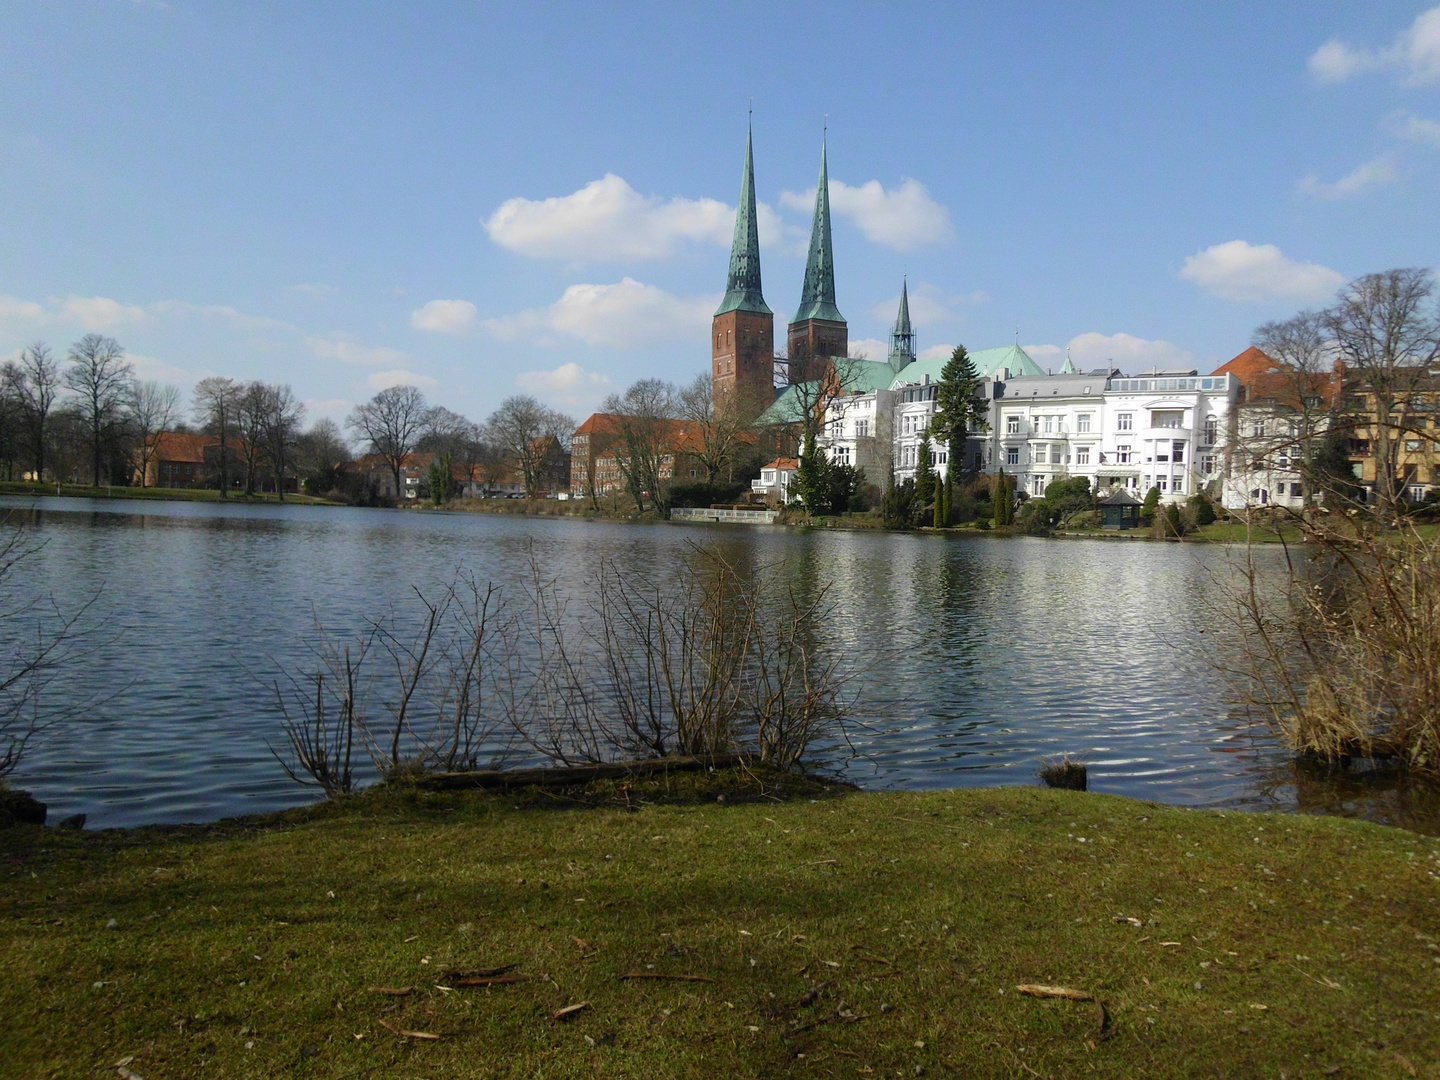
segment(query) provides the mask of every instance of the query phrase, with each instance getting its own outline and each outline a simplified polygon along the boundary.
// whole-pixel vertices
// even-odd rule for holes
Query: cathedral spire
[[[908,302],[908,282],[902,281],[902,292],[896,322],[891,333],[889,363],[897,373],[915,360],[915,338],[910,318]]]
[[[747,130],[747,144],[742,184],[737,210],[726,294],[716,315],[739,310],[771,315],[771,310],[763,300],[760,267],[753,159],[753,137]]]
[[[836,308],[826,148],[822,140],[822,158],[817,190],[811,238],[800,307],[792,321],[792,325],[813,319],[844,323],[844,318]]]

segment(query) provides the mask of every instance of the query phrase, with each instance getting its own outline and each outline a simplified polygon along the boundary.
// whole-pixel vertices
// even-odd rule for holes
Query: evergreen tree
[[[832,468],[825,453],[814,445],[813,437],[809,437],[803,446],[793,484],[808,513],[815,515],[828,514],[831,508]]]
[[[915,500],[915,484],[913,479],[908,478],[899,485],[890,484],[885,493],[882,502],[882,519],[885,527],[895,529],[907,529],[913,524]]]
[[[993,501],[992,522],[995,527],[1001,527],[1008,524],[1013,513],[1013,497],[1009,479],[1002,470],[995,476]]]
[[[942,370],[936,392],[936,414],[931,423],[936,439],[948,449],[949,470],[959,466],[964,457],[967,433],[971,430],[982,430],[986,427],[984,403],[977,396],[981,381],[963,345],[957,345]]]
[[[1141,508],[1140,514],[1141,522],[1147,527],[1153,524],[1160,500],[1160,490],[1158,486],[1152,486],[1149,490]]]
[[[922,508],[931,503],[935,496],[935,475],[932,464],[931,442],[928,428],[922,435],[917,451],[917,466],[915,478],[915,493],[918,505]]]
[[[937,487],[933,518],[933,526],[937,529],[945,528],[948,523],[947,485],[942,482]]]

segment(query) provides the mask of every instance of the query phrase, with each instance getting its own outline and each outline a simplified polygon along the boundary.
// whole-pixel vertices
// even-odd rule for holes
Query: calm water
[[[833,579],[835,610],[824,631],[859,658],[886,658],[867,676],[863,715],[869,727],[848,775],[866,787],[932,788],[1034,782],[1037,758],[1066,750],[1090,761],[1091,789],[1187,805],[1307,808],[1407,819],[1414,809],[1296,775],[1263,728],[1237,715],[1207,658],[1218,631],[1206,608],[1235,555],[1223,548],[1119,542],[976,538],[695,526],[650,526],[478,514],[424,514],[350,509],[108,501],[0,499],[0,506],[22,509],[43,549],[23,566],[22,586],[54,595],[68,609],[94,593],[113,642],[59,689],[77,695],[103,690],[112,698],[34,750],[16,780],[50,805],[52,818],[85,811],[92,826],[205,820],[303,803],[314,796],[287,780],[265,746],[279,730],[264,681],[303,668],[314,618],[342,634],[463,567],[484,579],[513,580],[536,558],[580,595],[602,559],[639,570],[672,566],[693,543],[716,544],[736,563],[777,565],[804,590]]]

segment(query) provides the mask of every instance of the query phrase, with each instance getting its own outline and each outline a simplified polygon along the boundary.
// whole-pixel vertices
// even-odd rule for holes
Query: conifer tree
[[[934,528],[939,529],[944,528],[948,525],[947,518],[948,513],[947,504],[947,486],[944,482],[937,486],[937,490],[934,508],[933,523]]]
[[[921,509],[935,498],[935,476],[931,459],[931,442],[928,428],[922,435],[917,451],[917,466],[915,478],[916,498]]]
[[[983,430],[986,426],[984,404],[977,396],[981,381],[963,345],[957,345],[942,369],[936,391],[936,414],[931,423],[931,428],[938,442],[947,448],[949,467],[954,468],[964,457],[967,433],[971,430]]]
[[[1153,524],[1160,500],[1160,490],[1158,486],[1151,486],[1141,507],[1140,516],[1142,523],[1147,526]]]
[[[1012,501],[1010,494],[1009,480],[1001,469],[995,477],[993,501],[992,523],[996,527],[1001,527],[1008,524]]]

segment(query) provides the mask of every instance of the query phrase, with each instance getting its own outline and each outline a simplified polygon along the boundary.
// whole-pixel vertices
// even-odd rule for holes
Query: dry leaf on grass
[[[144,1080],[141,1076],[124,1066],[118,1066],[117,1073],[122,1080]]]
[[[552,1014],[552,1020],[563,1021],[568,1019],[578,1013],[591,1007],[591,1002],[587,1000],[564,1007]]]
[[[1020,993],[1041,998],[1059,998],[1078,1001],[1095,1001],[1094,994],[1066,987],[1042,985],[1038,984],[1021,984],[1014,988]]]
[[[408,986],[404,987],[370,987],[369,992],[382,995],[398,997],[408,996],[412,993],[413,987]]]

